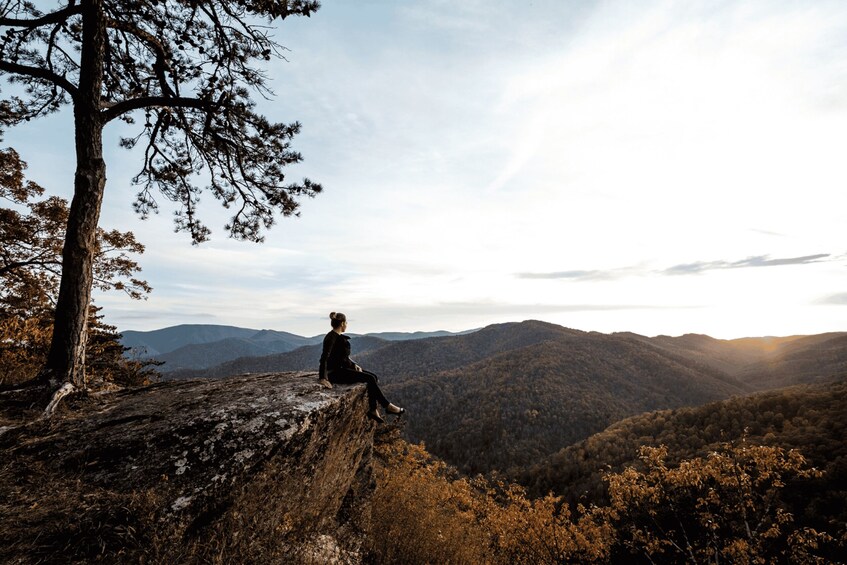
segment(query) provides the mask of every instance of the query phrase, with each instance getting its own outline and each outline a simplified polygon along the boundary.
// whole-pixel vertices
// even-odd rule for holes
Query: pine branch
[[[58,11],[49,13],[37,18],[31,19],[0,18],[0,26],[19,27],[27,28],[31,29],[45,25],[61,23],[65,21],[70,17],[74,15],[78,15],[82,13],[82,5],[77,5],[76,0],[70,0],[69,5]]]
[[[209,111],[213,110],[217,106],[211,101],[185,97],[153,96],[147,96],[121,101],[111,106],[103,111],[104,124],[116,118],[125,113],[138,109],[150,107],[183,108],[194,108]]]
[[[59,86],[74,98],[76,98],[78,91],[77,87],[64,77],[56,74],[47,69],[28,66],[3,60],[0,60],[0,70],[15,74],[23,75],[47,81]]]

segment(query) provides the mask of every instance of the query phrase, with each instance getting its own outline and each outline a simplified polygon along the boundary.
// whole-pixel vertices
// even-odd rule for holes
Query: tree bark
[[[79,388],[85,388],[85,354],[88,313],[91,297],[96,236],[106,179],[105,166],[102,153],[102,135],[103,123],[100,111],[106,37],[105,21],[100,0],[82,0],[82,47],[80,58],[79,88],[74,100],[75,145],[77,162],[74,183],[74,196],[71,204],[63,250],[62,273],[50,352],[41,377],[52,389],[57,389],[64,383],[70,383]]]

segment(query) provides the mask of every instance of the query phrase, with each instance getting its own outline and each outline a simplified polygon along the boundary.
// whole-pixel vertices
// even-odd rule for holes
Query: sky
[[[324,0],[316,15],[281,22],[273,36],[290,51],[266,68],[275,97],[258,105],[271,120],[304,124],[293,144],[305,160],[289,169],[289,179],[310,178],[324,185],[324,193],[302,202],[300,218],[282,218],[261,244],[232,241],[226,234],[227,213],[209,193],[201,199],[201,217],[213,232],[211,241],[194,247],[185,233],[174,233],[170,203],[160,198],[161,214],[142,221],[132,212],[132,177],[142,165],[138,155],[117,146],[123,124],[111,123],[105,133],[108,182],[100,226],[133,231],[147,251],[138,259],[153,290],[147,301],[134,301],[119,293],[94,293],[107,321],[124,330],[149,330],[180,324],[220,324],[314,335],[327,331],[329,311],[346,312],[351,332],[463,330],[504,322],[538,319],[585,331],[675,335],[701,333],[726,339],[748,336],[808,334],[847,330],[847,5],[841,1],[570,1]],[[3,137],[29,164],[28,176],[55,194],[70,197],[74,166],[70,111],[8,130]]]

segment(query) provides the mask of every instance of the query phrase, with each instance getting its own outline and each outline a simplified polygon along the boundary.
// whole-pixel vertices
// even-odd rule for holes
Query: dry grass
[[[31,563],[73,562],[92,561],[113,562],[124,556],[133,555],[142,560],[144,555],[150,553],[155,557],[157,543],[152,534],[156,520],[157,501],[148,493],[136,493],[125,495],[94,487],[70,476],[59,476],[44,463],[28,458],[16,458],[0,467],[0,513],[3,525],[0,535],[0,562],[16,562],[26,555]]]

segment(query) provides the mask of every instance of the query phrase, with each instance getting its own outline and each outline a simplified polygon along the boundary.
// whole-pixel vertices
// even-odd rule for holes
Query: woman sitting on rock
[[[332,389],[332,383],[343,384],[366,383],[369,405],[368,417],[380,423],[385,421],[380,414],[377,407],[377,403],[383,406],[387,413],[399,416],[404,413],[405,409],[392,404],[387,400],[377,384],[378,378],[374,373],[364,370],[350,359],[351,348],[348,336],[342,334],[348,328],[345,314],[332,312],[330,316],[332,329],[325,337],[323,341],[323,348],[319,368],[319,382],[326,388]]]

